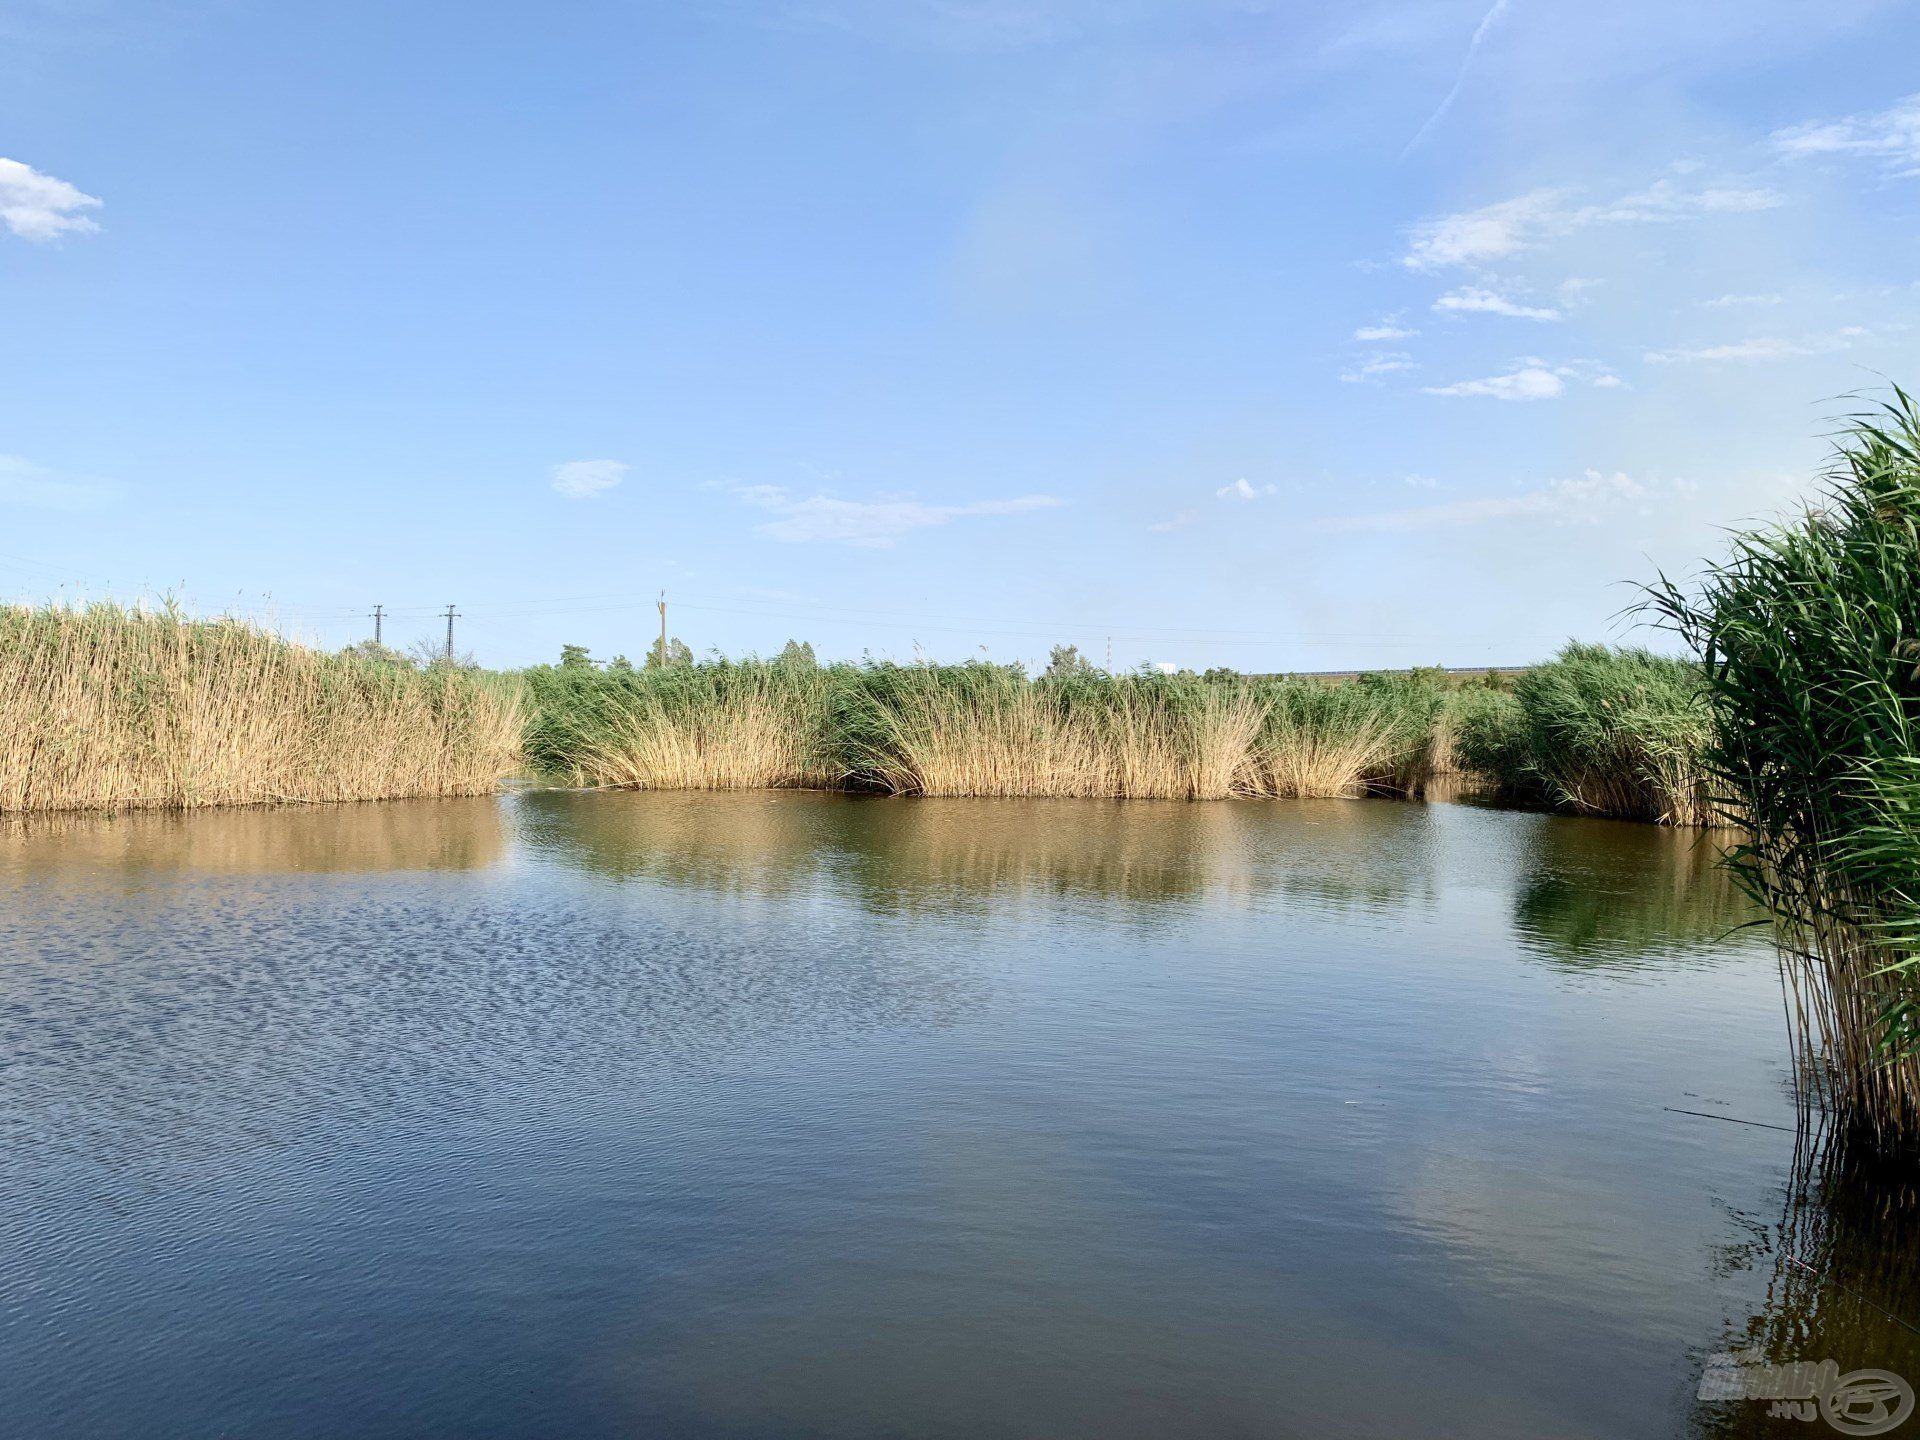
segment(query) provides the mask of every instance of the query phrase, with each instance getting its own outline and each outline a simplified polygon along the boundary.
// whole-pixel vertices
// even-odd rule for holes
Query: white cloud
[[[1790,160],[1830,154],[1858,154],[1880,159],[1896,174],[1907,176],[1920,175],[1920,94],[1914,94],[1881,112],[1801,125],[1778,130],[1771,137],[1775,150]]]
[[[1215,490],[1216,498],[1241,501],[1252,501],[1276,493],[1276,487],[1270,483],[1256,487],[1244,478],[1239,478],[1227,485]]]
[[[1560,310],[1522,305],[1492,291],[1475,287],[1462,287],[1441,295],[1431,307],[1438,313],[1483,313],[1541,321],[1557,321],[1563,318]]]
[[[1739,213],[1769,209],[1785,202],[1774,190],[1734,185],[1710,185],[1688,188],[1664,177],[1644,189],[1604,203],[1575,204],[1572,190],[1554,186],[1475,209],[1428,219],[1413,226],[1403,265],[1418,270],[1479,266],[1539,248],[1544,242],[1599,225],[1675,222],[1708,214]]]
[[[624,463],[604,459],[573,461],[554,466],[550,475],[552,487],[562,495],[576,499],[594,498],[620,484],[632,467]]]
[[[788,542],[826,541],[868,548],[890,548],[899,537],[916,530],[945,525],[956,518],[1021,514],[1058,507],[1064,502],[1049,495],[1030,495],[960,504],[934,505],[903,499],[852,501],[825,495],[796,498],[781,486],[756,485],[739,488],[735,493],[747,503],[774,513],[778,517],[755,527],[758,534]]]
[[[1590,468],[1577,478],[1551,480],[1543,485],[1508,496],[1479,497],[1370,514],[1331,517],[1316,522],[1316,529],[1339,532],[1411,532],[1464,527],[1518,518],[1544,519],[1555,524],[1592,524],[1616,513],[1650,513],[1662,499],[1694,489],[1688,481],[1641,481],[1620,472],[1609,474]]]
[[[44,174],[19,161],[0,157],[0,220],[15,236],[31,241],[50,241],[66,234],[92,233],[99,228],[96,222],[82,212],[101,206],[101,201],[80,191],[69,183]]]
[[[1545,234],[1552,233],[1564,223],[1566,191],[1558,189],[1544,189],[1501,202],[1420,222],[1413,228],[1410,248],[1402,263],[1412,268],[1426,270],[1483,263],[1504,258],[1533,247]]]
[[[1400,322],[1400,317],[1396,315],[1386,318],[1374,325],[1360,327],[1353,332],[1353,340],[1361,342],[1384,342],[1412,338],[1420,334],[1417,330],[1404,327]]]
[[[1744,363],[1774,361],[1835,353],[1849,349],[1872,334],[1868,327],[1850,326],[1831,333],[1791,339],[1776,337],[1756,337],[1741,341],[1697,348],[1650,351],[1643,356],[1647,362],[1657,364],[1710,363]]]
[[[1186,509],[1165,520],[1153,523],[1148,527],[1150,531],[1157,533],[1168,533],[1185,528],[1193,523],[1197,518],[1197,511]]]
[[[1728,293],[1699,302],[1703,308],[1720,309],[1773,306],[1782,303],[1784,297],[1777,293],[1750,294]]]
[[[114,487],[100,482],[70,478],[19,456],[0,454],[0,504],[65,511],[83,511],[97,509],[114,495]]]
[[[1565,386],[1562,377],[1554,371],[1538,365],[1525,365],[1506,374],[1487,378],[1466,380],[1443,386],[1424,387],[1425,393],[1443,396],[1470,397],[1485,397],[1508,401],[1528,401],[1556,398],[1564,392]]]
[[[1582,207],[1570,216],[1574,229],[1596,224],[1673,222],[1702,215],[1752,213],[1777,208],[1786,202],[1783,195],[1767,188],[1732,185],[1711,185],[1689,190],[1664,177],[1645,189],[1606,204]]]
[[[1369,383],[1383,375],[1408,371],[1418,368],[1417,364],[1408,352],[1376,352],[1365,357],[1341,373],[1340,378],[1345,383]]]

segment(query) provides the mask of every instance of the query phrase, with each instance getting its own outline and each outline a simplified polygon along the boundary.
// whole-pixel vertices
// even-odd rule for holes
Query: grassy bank
[[[0,811],[114,810],[477,794],[491,790],[516,762],[521,720],[513,688],[449,667],[428,668],[314,651],[247,624],[96,605],[84,609],[0,607]]]
[[[1687,588],[1664,582],[1654,593],[1655,607],[1699,653],[1715,724],[1706,761],[1721,802],[1745,815],[1751,838],[1734,856],[1738,875],[1776,917],[1806,1086],[1833,1112],[1884,1142],[1920,1143],[1920,638],[1920,407],[1898,392],[1891,406],[1851,428],[1819,504],[1793,524],[1736,536],[1730,555]]]

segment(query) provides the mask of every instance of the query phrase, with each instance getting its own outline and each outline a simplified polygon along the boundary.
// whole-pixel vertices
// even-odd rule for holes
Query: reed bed
[[[891,793],[939,796],[1017,796],[1091,798],[1116,794],[1119,758],[1106,743],[1114,730],[1107,717],[1088,707],[1065,704],[1059,690],[1037,686],[1008,666],[974,665],[954,667],[876,667],[852,679],[850,712],[859,717],[858,738],[850,755],[849,778]],[[1153,737],[1123,729],[1119,740],[1135,748],[1128,758],[1139,798],[1150,798],[1153,782],[1170,783],[1165,755],[1145,751]]]
[[[528,675],[535,706],[527,753],[542,770],[583,783],[631,788],[839,788],[911,795],[1201,800],[1241,796],[1334,796],[1406,787],[1426,752],[1428,715],[1385,687],[1181,676],[1080,675],[1034,679],[1007,665],[799,667],[785,662],[716,662],[699,666],[611,672],[584,667],[545,667]]]
[[[527,674],[534,710],[527,738],[528,756],[538,768],[576,783],[618,788],[718,790],[833,787],[845,772],[831,745],[830,712],[836,689],[827,671],[776,663],[715,664],[605,673],[588,667],[542,667]]]
[[[1712,801],[1706,756],[1712,738],[1712,710],[1702,669],[1696,662],[1637,649],[1575,643],[1566,646],[1555,660],[1529,669],[1508,692],[1483,688],[1465,693],[1451,710],[1452,748],[1460,764],[1484,776],[1503,798],[1577,812],[1687,827],[1723,824],[1728,818]]]
[[[1406,698],[1378,686],[1357,682],[1332,686],[1307,683],[1282,684],[1270,691],[1266,715],[1248,758],[1244,793],[1275,797],[1331,797],[1355,794],[1369,788],[1391,793],[1416,793],[1422,780],[1427,739],[1425,706],[1409,709]]]
[[[1920,1142],[1920,640],[1920,407],[1900,391],[1882,410],[1855,420],[1843,438],[1820,504],[1789,524],[1734,536],[1730,554],[1686,589],[1664,580],[1651,592],[1651,605],[1700,655],[1715,724],[1706,758],[1717,806],[1743,816],[1750,838],[1732,854],[1736,876],[1774,915],[1804,1097],[1878,1145],[1909,1148]]]
[[[512,690],[445,667],[431,670],[315,651],[238,620],[189,620],[171,606],[154,612],[99,603],[83,608],[0,607],[0,812],[146,809],[477,794],[491,791],[516,762],[521,720]]]

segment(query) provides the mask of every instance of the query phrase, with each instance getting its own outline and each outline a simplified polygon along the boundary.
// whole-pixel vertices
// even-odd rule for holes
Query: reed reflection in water
[[[0,1365],[9,1379],[7,1423],[31,1435],[767,1435],[1674,1434],[1696,1419],[1689,1392],[1727,1317],[1778,1313],[1761,1268],[1710,1263],[1774,1202],[1792,1138],[1662,1108],[1774,1121],[1788,1115],[1777,981],[1764,942],[1722,929],[1740,913],[1708,864],[1652,828],[1391,801],[1123,803],[552,792],[448,802],[31,826],[0,832],[0,1260]]]

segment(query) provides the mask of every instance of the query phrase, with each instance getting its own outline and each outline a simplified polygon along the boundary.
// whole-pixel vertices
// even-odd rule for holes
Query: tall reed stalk
[[[1649,603],[1702,657],[1716,725],[1708,759],[1719,807],[1744,817],[1751,838],[1734,853],[1735,874],[1775,915],[1804,1095],[1883,1146],[1920,1144],[1920,638],[1920,408],[1902,391],[1890,403],[1848,427],[1820,503],[1791,524],[1735,536],[1730,554],[1687,590],[1662,579]]]
[[[516,762],[520,718],[513,694],[447,667],[430,670],[317,652],[240,621],[193,621],[171,607],[156,612],[99,604],[81,608],[0,607],[0,811],[115,810],[474,794],[490,791]]]

